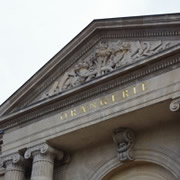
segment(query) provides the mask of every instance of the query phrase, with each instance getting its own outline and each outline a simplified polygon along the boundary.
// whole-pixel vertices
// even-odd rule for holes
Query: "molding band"
[[[166,169],[178,179],[180,179],[180,170],[179,172],[180,166],[180,161],[178,156],[177,158],[177,154],[172,153],[174,152],[169,152],[168,150],[156,149],[158,150],[152,149],[142,148],[138,148],[136,149],[135,150],[135,162],[148,162],[156,164]],[[119,162],[119,160],[115,157],[106,162],[100,167],[98,169],[95,173],[93,173],[91,177],[87,180],[101,180],[110,172],[118,167],[123,165],[123,163]]]

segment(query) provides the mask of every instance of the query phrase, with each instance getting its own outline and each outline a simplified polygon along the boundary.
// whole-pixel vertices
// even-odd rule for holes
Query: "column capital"
[[[33,158],[32,167],[31,180],[51,180],[53,179],[53,175],[54,163],[55,158],[58,160],[63,160],[64,156],[64,153],[61,151],[59,151],[45,143],[44,143],[28,148],[24,155],[25,159]]]
[[[64,156],[64,153],[61,151],[59,151],[45,143],[44,143],[28,148],[24,155],[25,159],[28,159],[34,156],[32,155],[38,153],[41,154],[50,154],[55,156],[58,160],[62,160]]]
[[[0,167],[3,167],[7,165],[8,164],[23,164],[24,162],[24,158],[21,154],[17,152],[18,153],[9,154],[11,155],[2,156],[0,159]]]

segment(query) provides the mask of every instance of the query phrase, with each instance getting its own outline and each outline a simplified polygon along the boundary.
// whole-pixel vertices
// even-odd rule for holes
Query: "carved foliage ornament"
[[[170,107],[169,107],[172,112],[175,112],[180,110],[180,98],[174,100],[170,103]]]
[[[129,160],[134,160],[134,148],[133,150],[135,139],[135,135],[133,131],[131,129],[127,128],[122,128],[115,130],[115,131],[113,135],[113,140],[117,145],[118,159],[122,162]]]
[[[42,98],[48,97],[74,87],[82,84],[98,77],[102,76],[115,70],[119,68],[150,56],[162,51],[168,48],[174,44],[173,42],[164,41],[158,40],[160,41],[124,41],[119,40],[112,42],[100,42],[93,50],[89,56],[79,61],[67,72],[63,76],[63,77],[55,82],[46,93],[43,94]]]

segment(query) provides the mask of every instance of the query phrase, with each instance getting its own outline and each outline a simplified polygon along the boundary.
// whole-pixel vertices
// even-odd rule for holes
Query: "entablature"
[[[179,46],[175,46],[173,51],[166,53],[154,56],[150,58],[147,58],[142,61],[138,61],[135,66],[135,64],[131,64],[123,69],[123,68],[106,75],[106,78],[103,76],[98,77],[95,81],[90,81],[81,85],[82,86],[77,86],[63,93],[56,94],[46,99],[33,104],[19,111],[13,113],[7,116],[1,117],[1,129],[8,129],[17,125],[22,124],[30,123],[30,122],[48,115],[48,116],[57,112],[60,112],[77,105],[85,102],[88,100],[108,94],[108,92],[113,92],[119,89],[123,89],[128,86],[141,81],[143,85],[143,80],[145,80],[162,73],[178,68],[180,65],[180,61]]]
[[[8,129],[17,125],[22,124],[30,123],[47,115],[62,111],[80,103],[83,103],[90,99],[100,96],[117,89],[122,89],[136,82],[140,82],[153,76],[178,68],[180,63],[180,43],[179,39],[180,35],[180,14],[173,14],[171,15],[164,15],[137,17],[122,18],[102,20],[95,20],[76,37],[55,56],[41,69],[22,87],[8,100],[0,107],[0,123],[1,129]]]

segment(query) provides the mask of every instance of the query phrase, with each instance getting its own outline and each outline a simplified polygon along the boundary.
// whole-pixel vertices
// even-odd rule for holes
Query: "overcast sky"
[[[39,69],[64,46],[84,28],[94,19],[142,15],[170,13],[180,12],[180,0],[0,0],[0,80],[1,84],[0,93],[0,105],[4,101],[11,95],[35,73]]]

